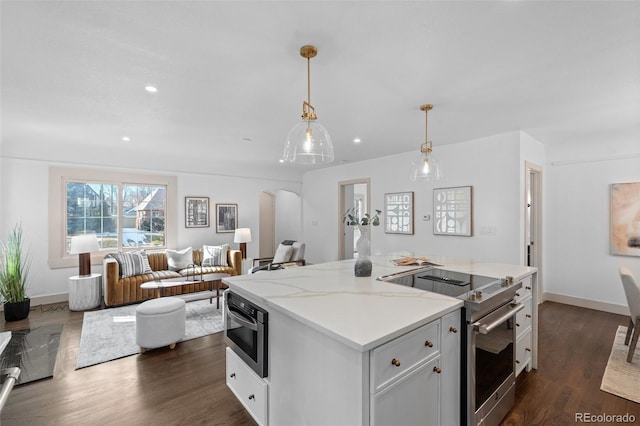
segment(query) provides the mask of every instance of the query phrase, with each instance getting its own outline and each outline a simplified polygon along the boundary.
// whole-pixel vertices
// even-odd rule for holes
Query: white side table
[[[101,284],[102,274],[92,274],[89,276],[73,276],[69,278],[69,309],[73,311],[79,311],[91,309],[98,307],[101,303]]]

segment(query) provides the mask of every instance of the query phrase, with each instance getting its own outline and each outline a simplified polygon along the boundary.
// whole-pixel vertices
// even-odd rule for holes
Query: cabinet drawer
[[[532,300],[533,299],[529,298],[520,302],[524,305],[524,308],[516,314],[515,327],[516,325],[516,339],[520,338],[523,333],[531,329],[532,323]]]
[[[529,276],[522,280],[522,287],[516,291],[516,301],[520,302],[528,297],[530,297],[532,293],[532,287],[531,280],[532,280],[531,276]]]
[[[375,393],[404,373],[426,360],[439,354],[440,348],[440,320],[436,320],[379,347],[372,350],[371,371],[371,393]]]
[[[267,425],[268,389],[268,384],[252,370],[228,347],[226,350],[226,384],[259,425]]]
[[[521,337],[517,339],[516,344],[516,367],[516,376],[528,366],[531,368],[532,348],[532,332],[530,328],[526,333],[524,333]]]

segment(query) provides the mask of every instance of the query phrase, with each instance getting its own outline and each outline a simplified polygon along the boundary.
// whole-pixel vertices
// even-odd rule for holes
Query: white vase
[[[370,242],[369,235],[370,227],[368,226],[358,225],[360,232],[360,236],[356,243],[357,254],[354,271],[356,277],[367,277],[371,276],[372,268],[372,264],[370,258]]]

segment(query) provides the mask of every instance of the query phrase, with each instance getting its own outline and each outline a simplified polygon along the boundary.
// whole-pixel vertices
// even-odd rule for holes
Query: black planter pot
[[[5,302],[4,305],[4,313],[5,321],[16,321],[24,319],[28,317],[30,309],[30,300],[31,299],[27,298],[20,302],[9,303]]]

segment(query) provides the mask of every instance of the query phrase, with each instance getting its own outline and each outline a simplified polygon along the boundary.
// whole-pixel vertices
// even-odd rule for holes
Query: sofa
[[[116,253],[105,256],[103,263],[103,295],[104,305],[108,307],[137,303],[150,299],[158,297],[160,291],[156,289],[141,289],[141,284],[151,281],[173,278],[188,277],[195,275],[215,273],[226,273],[230,275],[242,275],[242,258],[240,250],[226,249],[226,260],[227,266],[210,266],[212,262],[205,262],[205,266],[202,266],[204,256],[202,250],[189,248],[191,252],[189,266],[181,265],[179,271],[174,267],[170,268],[171,261],[167,256],[167,252],[151,252],[147,253],[142,250],[135,253],[141,253],[149,259],[144,272],[130,276],[123,276],[121,269],[125,269],[126,265],[123,265]],[[176,295],[210,290],[207,283],[195,283],[181,286],[165,288],[165,295]],[[221,283],[221,289],[227,287]],[[185,253],[186,249],[178,253]]]

